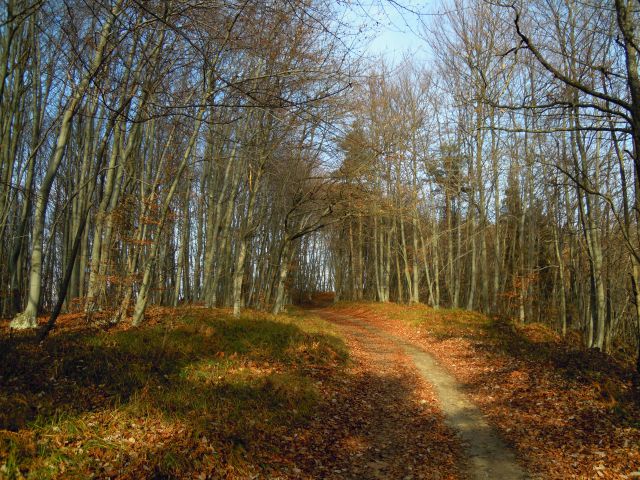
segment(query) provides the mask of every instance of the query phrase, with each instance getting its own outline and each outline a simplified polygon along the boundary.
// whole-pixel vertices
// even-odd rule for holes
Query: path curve
[[[518,464],[515,455],[487,422],[477,406],[472,403],[462,391],[460,384],[447,372],[443,369],[429,353],[358,318],[325,310],[316,310],[315,313],[339,326],[346,324],[357,327],[367,332],[392,342],[403,350],[413,361],[421,376],[434,386],[447,425],[459,434],[465,445],[465,452],[469,460],[468,473],[469,477],[478,480],[524,480],[530,478]]]

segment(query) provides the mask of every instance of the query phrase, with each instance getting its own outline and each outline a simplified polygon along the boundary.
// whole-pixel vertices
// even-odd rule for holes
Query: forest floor
[[[409,356],[409,363],[413,363],[422,377],[433,386],[436,394],[436,401],[441,407],[445,416],[445,422],[463,442],[464,448],[462,456],[466,461],[460,462],[464,478],[480,480],[494,479],[509,480],[519,480],[530,478],[518,464],[514,455],[484,418],[480,411],[461,390],[459,384],[452,375],[437,364],[432,355],[399,337],[393,335],[382,329],[376,327],[364,316],[364,321],[352,316],[322,310],[319,314],[337,324],[347,331],[353,331],[364,347],[379,356],[380,352],[395,351],[396,355]],[[382,359],[387,369],[391,363],[389,360]]]
[[[640,408],[632,393],[633,362],[618,360],[599,352],[576,349],[549,328],[539,324],[519,325],[463,310],[434,310],[423,305],[407,306],[367,303],[352,304],[344,303],[330,309],[333,314],[361,320],[367,328],[390,336],[399,344],[432,356],[442,370],[455,379],[456,389],[477,406],[490,426],[515,453],[519,463],[527,470],[532,478],[551,479],[613,479],[640,478]],[[473,451],[475,447],[467,441],[465,449]]]
[[[317,311],[292,308],[289,314],[275,316],[249,311],[234,320],[228,310],[193,307],[151,310],[143,327],[118,326],[108,329],[87,325],[82,315],[64,315],[54,333],[40,346],[27,335],[10,334],[3,322],[0,329],[0,478],[45,478],[344,479],[420,479],[521,478],[525,469],[532,478],[632,478],[640,467],[640,411],[628,397],[629,368],[601,354],[572,351],[549,330],[539,326],[517,327],[468,312],[435,310],[422,306],[341,304]]]

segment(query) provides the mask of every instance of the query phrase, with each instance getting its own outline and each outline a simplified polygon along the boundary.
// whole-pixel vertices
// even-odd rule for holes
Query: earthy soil
[[[462,478],[517,480],[529,478],[523,469],[519,466],[513,453],[487,422],[480,411],[461,390],[460,384],[435,361],[433,357],[422,349],[375,327],[361,319],[325,310],[318,310],[317,314],[338,325],[353,346],[357,361],[367,360],[367,366],[374,371],[411,377],[420,376],[423,390],[429,393],[430,409],[436,414],[444,413],[444,421],[453,436],[462,440],[463,449],[458,452],[457,464],[462,473]],[[368,434],[372,443],[384,446],[374,457],[369,456],[365,462],[366,468],[360,478],[414,478],[391,475],[391,471],[397,471],[405,462],[396,440],[405,436],[404,426],[391,418],[379,415]],[[417,463],[411,469],[418,471],[433,461],[430,457],[425,464]],[[415,436],[429,435],[427,431],[413,430]],[[386,392],[390,401],[394,401],[394,391]]]

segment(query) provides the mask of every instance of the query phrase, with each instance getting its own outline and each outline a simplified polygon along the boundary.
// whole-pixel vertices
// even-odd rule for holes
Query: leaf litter
[[[539,479],[616,479],[635,478],[640,475],[640,409],[631,396],[631,367],[599,352],[577,350],[543,325],[516,325],[471,312],[432,309],[423,305],[413,306],[362,304],[343,304],[334,310],[365,320],[378,328],[405,339],[432,354],[444,368],[452,374],[501,435],[515,450],[526,466]]]

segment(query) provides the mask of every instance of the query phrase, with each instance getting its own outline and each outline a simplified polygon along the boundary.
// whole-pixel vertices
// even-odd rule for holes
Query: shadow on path
[[[391,344],[400,349],[410,357],[421,376],[434,386],[447,425],[459,434],[465,445],[465,455],[468,462],[468,478],[483,479],[519,480],[529,478],[524,470],[519,466],[513,453],[486,421],[478,408],[466,397],[457,381],[440,366],[431,355],[413,345],[370,325],[366,322],[350,316],[320,310],[316,312],[326,319],[346,328],[355,328],[371,339],[386,341],[387,347]]]

